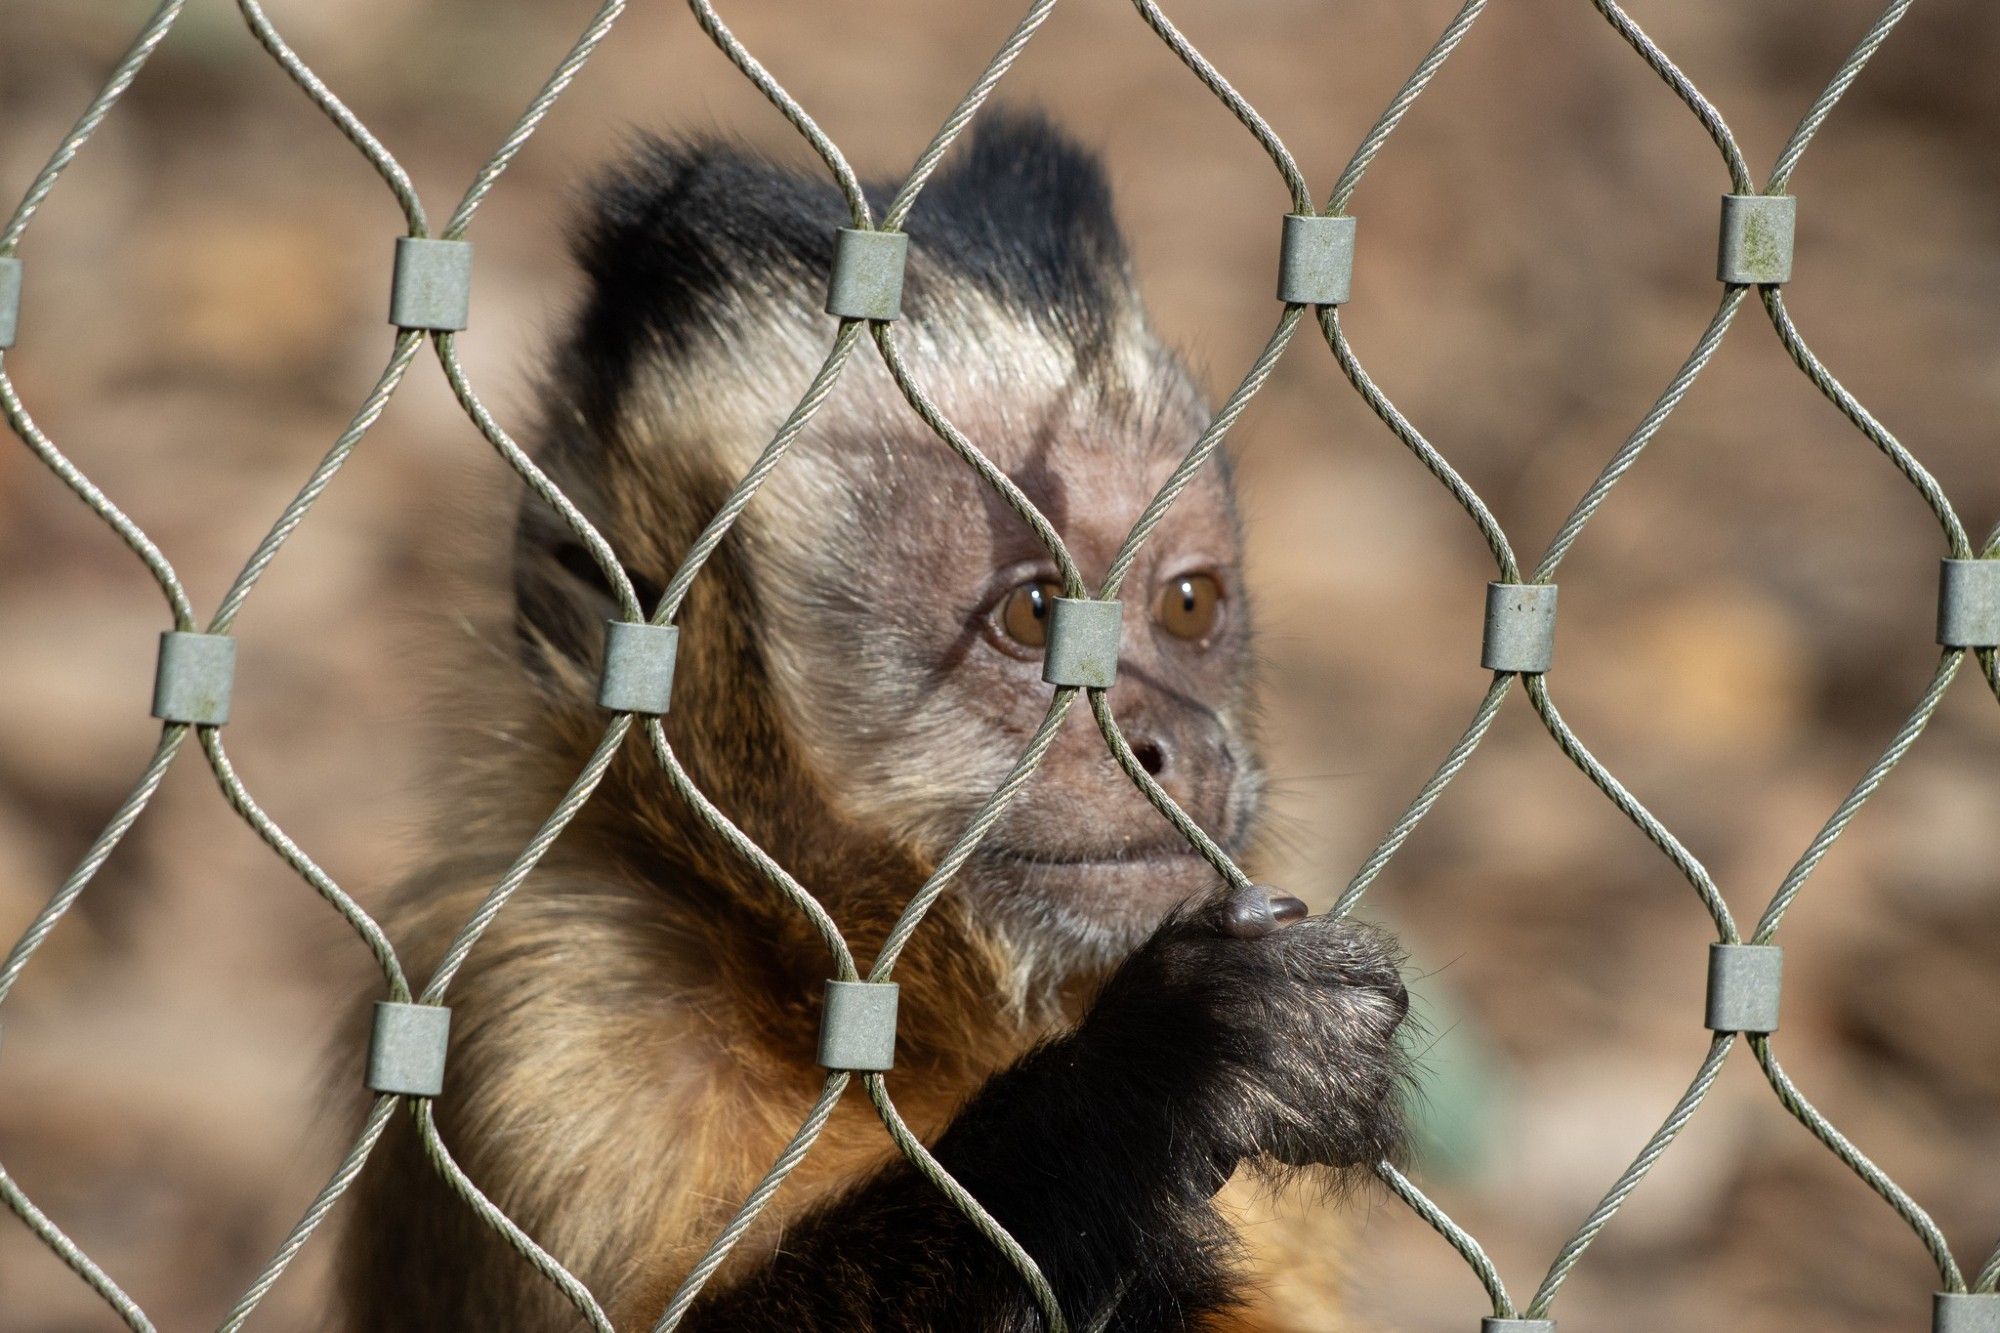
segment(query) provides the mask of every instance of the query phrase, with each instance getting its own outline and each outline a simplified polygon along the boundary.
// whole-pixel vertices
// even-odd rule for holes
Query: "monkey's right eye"
[[[998,623],[1008,638],[1026,647],[1043,647],[1047,637],[1047,619],[1053,599],[1060,595],[1062,585],[1048,580],[1037,580],[1022,584],[1010,590],[998,609]]]

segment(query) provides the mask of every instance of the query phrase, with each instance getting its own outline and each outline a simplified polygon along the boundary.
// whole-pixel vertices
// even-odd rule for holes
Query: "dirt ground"
[[[364,163],[248,38],[234,5],[199,0],[27,234],[30,285],[8,370],[43,427],[169,552],[204,615],[365,394],[386,353],[385,266],[401,217]],[[1746,925],[1915,705],[1932,672],[1938,525],[1903,478],[1793,367],[1753,301],[1679,412],[1590,526],[1563,570],[1563,636],[1551,689],[1578,735],[1701,857]],[[1684,358],[1714,308],[1714,210],[1728,182],[1701,128],[1584,0],[1510,0],[1486,12],[1354,196],[1362,241],[1347,328],[1371,374],[1480,491],[1530,563]],[[190,749],[145,817],[9,997],[0,1062],[0,1162],[169,1329],[214,1324],[330,1169],[343,1127],[318,1114],[325,1046],[368,961],[338,920],[230,813]],[[1419,1181],[1484,1243],[1519,1298],[1666,1113],[1708,1049],[1700,1011],[1709,920],[1676,870],[1563,758],[1517,690],[1482,749],[1364,903],[1404,935],[1421,970],[1433,1076]],[[1329,904],[1464,728],[1489,678],[1477,668],[1480,600],[1493,563],[1465,516],[1362,404],[1317,339],[1301,335],[1236,432],[1263,623],[1281,834],[1265,875]],[[1830,855],[1784,923],[1788,983],[1778,1053],[1805,1093],[1935,1215],[1970,1272],[2000,1234],[2000,709],[1968,670],[1913,753]],[[494,558],[492,515],[512,484],[426,359],[248,604],[231,754],[265,807],[365,904],[405,865],[422,787],[426,644],[456,632]],[[1792,311],[1815,350],[1933,471],[1976,537],[2000,520],[1999,8],[1973,0],[1927,0],[1897,32],[1804,159]],[[1742,1049],[1686,1132],[1577,1269],[1556,1307],[1567,1329],[1821,1332],[1922,1328],[1937,1276],[1909,1229],[1780,1107]],[[13,939],[104,825],[156,741],[144,706],[162,603],[135,559],[15,441],[0,458],[0,938]],[[1276,319],[1269,283],[1285,193],[1254,143],[1123,3],[1067,0],[1002,87],[1002,101],[1041,104],[1107,158],[1158,321],[1225,394]],[[573,291],[561,237],[578,186],[634,129],[718,128],[795,159],[797,138],[673,5],[636,5],[481,214],[470,373],[505,422],[523,421],[536,355]],[[579,0],[272,0],[273,19],[395,150],[441,215],[593,9]],[[727,2],[722,11],[863,168],[888,176],[910,160],[1018,14],[1003,4]],[[1169,11],[1280,131],[1321,193],[1456,6],[1452,0],[1178,0]],[[1758,174],[1879,7],[1874,0],[1634,0],[1632,11],[1723,111]],[[0,196],[17,198],[145,15],[137,0],[15,0],[0,7]],[[1466,1330],[1486,1305],[1461,1260],[1399,1203],[1370,1201],[1352,1259],[1359,1329]],[[115,1322],[22,1227],[0,1217],[0,1329],[56,1332]],[[269,1300],[264,1327],[312,1327],[328,1256],[319,1242]]]

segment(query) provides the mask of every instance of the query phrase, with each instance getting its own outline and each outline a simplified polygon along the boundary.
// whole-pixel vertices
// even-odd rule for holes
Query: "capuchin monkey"
[[[1388,938],[1263,889],[1232,893],[1126,779],[1083,706],[932,911],[895,967],[903,1001],[891,1093],[938,1160],[1038,1262],[1072,1325],[1135,1332],[1258,1328],[1236,1238],[1212,1197],[1240,1163],[1274,1175],[1371,1165],[1398,1148],[1405,992]],[[636,730],[588,805],[480,942],[453,986],[450,1063],[436,1113],[444,1141],[482,1191],[598,1294],[619,1329],[645,1330],[797,1129],[827,1076],[814,1062],[827,952],[802,915],[676,796]],[[864,348],[691,588],[667,733],[696,784],[827,906],[865,969],[906,902],[1023,752],[1050,702],[1039,668],[1056,570],[1030,531],[911,411],[872,348]],[[818,369],[837,327],[820,310],[843,201],[829,183],[717,142],[646,142],[600,186],[577,245],[586,292],[544,383],[537,460],[610,541],[647,608]],[[1100,166],[1036,117],[989,114],[920,198],[898,336],[917,382],[1052,521],[1091,580],[1209,419],[1200,394],[1141,309]],[[859,1087],[686,1316],[688,1333],[1041,1329],[1042,1320],[1015,1268],[893,1146]],[[421,977],[578,774],[609,721],[593,700],[612,594],[584,547],[545,504],[530,497],[515,526],[510,630],[451,681],[464,718],[447,743],[429,862],[398,894],[389,923]],[[1251,626],[1229,470],[1218,457],[1159,525],[1126,582],[1122,659],[1109,700],[1143,767],[1234,856],[1252,843],[1263,787],[1250,713]],[[348,1327],[370,1333],[576,1329],[578,1313],[442,1182],[401,1114],[359,1183],[341,1258]]]

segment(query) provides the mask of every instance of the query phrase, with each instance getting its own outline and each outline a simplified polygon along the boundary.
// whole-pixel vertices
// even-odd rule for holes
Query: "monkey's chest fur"
[[[808,1002],[782,1003],[765,984],[680,933],[660,929],[658,900],[606,885],[553,885],[510,906],[472,957],[455,989],[455,1009],[477,1019],[456,1028],[447,1092],[436,1104],[441,1134],[470,1175],[506,1213],[596,1292],[620,1329],[647,1329],[796,1134],[822,1088],[826,1072],[811,1064],[818,1013]],[[400,1116],[360,1184],[344,1260],[355,1329],[568,1329],[575,1313],[444,1186]],[[908,960],[909,1048],[887,1081],[904,1120],[928,1143],[982,1083],[1062,1023],[1009,1019],[997,967],[969,967],[963,939],[950,949],[917,948]],[[1244,1306],[1210,1325],[1227,1333],[1340,1333],[1337,1254],[1347,1225],[1313,1190],[1270,1191],[1240,1174],[1223,1195],[1224,1212],[1238,1221],[1251,1269]],[[720,1289],[771,1261],[796,1225],[890,1160],[894,1147],[860,1086],[850,1086],[821,1135],[710,1283]],[[489,886],[486,875],[428,877],[400,924],[418,953],[439,949]],[[927,987],[945,987],[952,997],[934,1006],[921,1002]],[[922,1245],[922,1236],[884,1235],[883,1245]]]

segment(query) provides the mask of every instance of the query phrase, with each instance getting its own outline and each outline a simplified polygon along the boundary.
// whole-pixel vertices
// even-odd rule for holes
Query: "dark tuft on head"
[[[1037,113],[998,113],[977,128],[962,157],[921,195],[908,224],[915,244],[981,286],[1002,302],[1083,347],[1104,336],[1106,319],[1128,296],[1127,257],[1113,212],[1110,186],[1099,161]]]
[[[628,158],[599,181],[575,249],[589,287],[572,339],[569,379],[577,406],[601,422],[611,417],[640,355],[678,359],[708,345],[753,313],[819,321],[835,228],[852,225],[844,201],[824,172],[783,166],[738,145],[711,138],[672,142],[644,135]],[[969,287],[1086,354],[1098,350],[1116,313],[1131,302],[1125,252],[1114,220],[1109,186],[1099,162],[1038,114],[988,109],[927,186],[906,223],[914,251],[904,297],[907,318],[948,320],[954,291]],[[878,221],[894,188],[877,184],[867,190]]]

